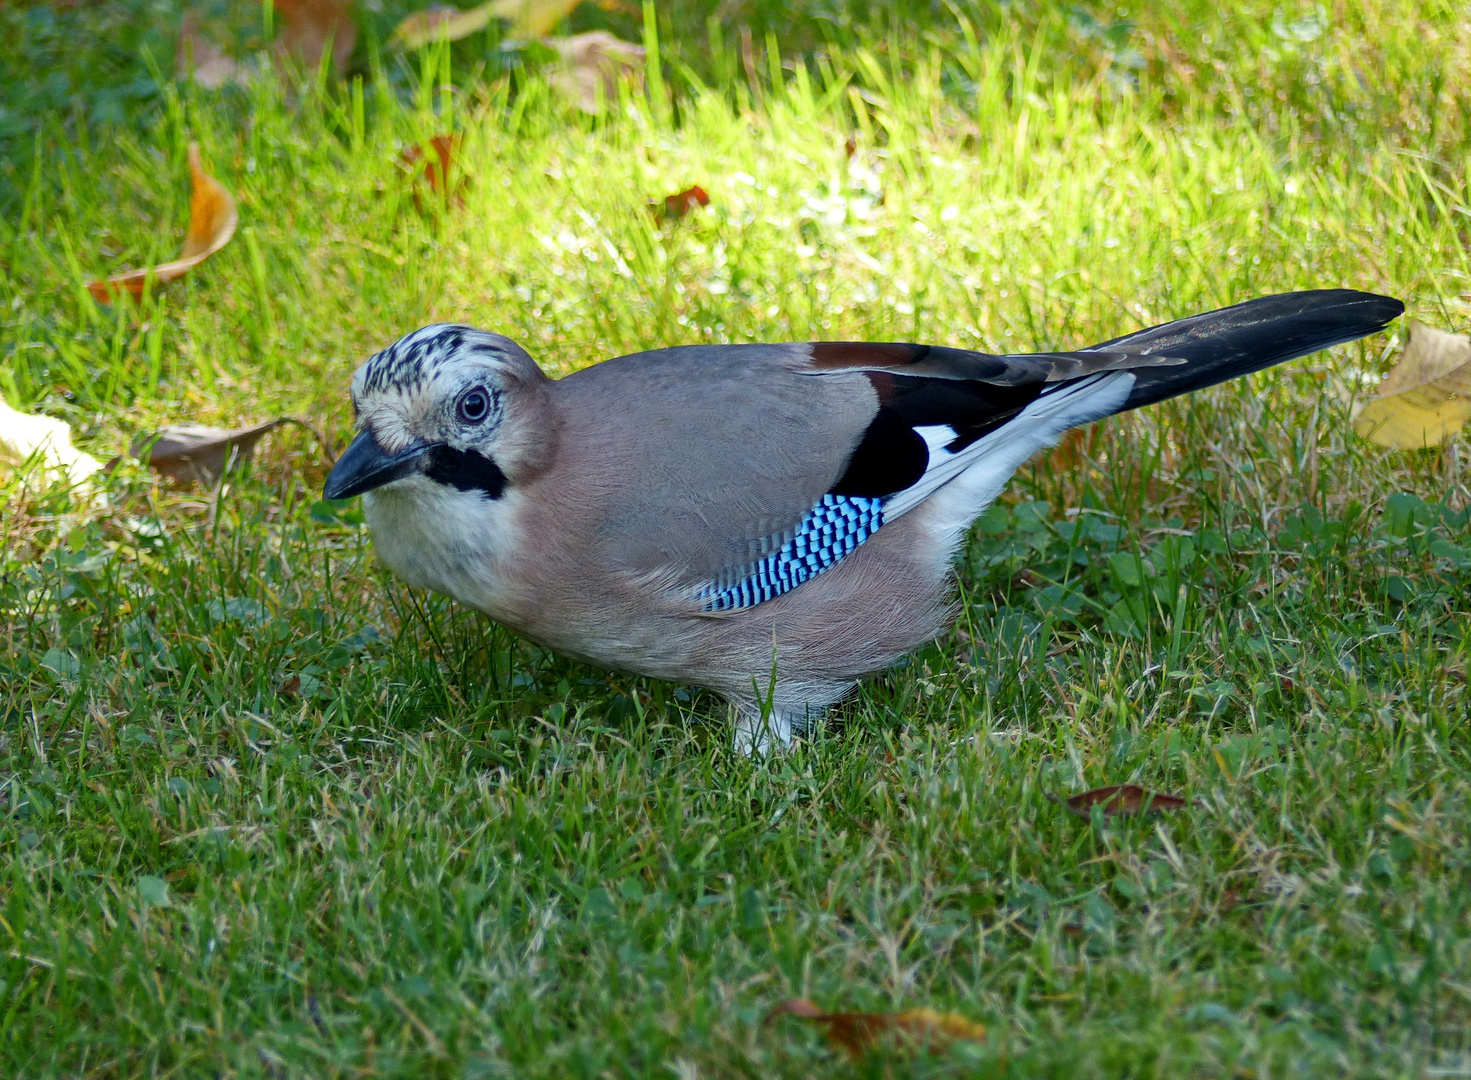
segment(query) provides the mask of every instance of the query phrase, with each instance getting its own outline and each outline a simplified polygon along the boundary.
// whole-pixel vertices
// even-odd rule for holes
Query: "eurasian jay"
[[[798,736],[857,682],[938,633],[950,616],[950,563],[971,524],[1024,462],[1069,429],[1375,333],[1403,312],[1398,300],[1347,289],[1272,295],[1159,326],[1074,352],[997,355],[938,346],[845,342],[674,347],[617,357],[553,381],[507,337],[459,325],[426,325],[370,357],[351,385],[359,433],[326,480],[327,498],[361,495],[380,559],[410,584],[448,594],[540,644],[592,664],[713,689],[735,706],[738,745],[750,752]]]

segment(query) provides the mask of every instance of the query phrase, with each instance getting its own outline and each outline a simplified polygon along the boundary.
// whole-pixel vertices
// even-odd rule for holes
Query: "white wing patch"
[[[1017,469],[1040,448],[1053,445],[1069,429],[1108,416],[1122,408],[1135,383],[1135,375],[1127,371],[1103,373],[1050,387],[1013,419],[954,454],[944,448],[956,435],[946,424],[915,428],[929,446],[929,464],[923,476],[912,486],[891,496],[884,504],[884,519],[889,522],[927,500],[932,500],[932,524],[955,545],[968,526],[1004,488]]]
[[[925,440],[930,456],[931,463],[935,463],[937,453],[950,455],[944,448],[957,437],[956,429],[949,425],[927,425],[912,429]]]

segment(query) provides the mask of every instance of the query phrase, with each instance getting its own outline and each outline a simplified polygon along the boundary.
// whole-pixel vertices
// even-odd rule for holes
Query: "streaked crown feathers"
[[[409,333],[370,358],[357,372],[352,387],[354,396],[394,392],[412,394],[434,380],[446,368],[468,360],[478,360],[489,365],[504,366],[511,357],[507,347],[516,348],[509,340],[495,334],[458,324],[431,324]]]
[[[355,373],[351,390],[361,427],[371,428],[381,445],[390,451],[400,448],[418,434],[421,438],[451,404],[453,397],[475,381],[486,382],[494,405],[499,405],[501,379],[516,377],[523,365],[531,363],[517,345],[502,336],[468,326],[453,324],[432,324],[413,331],[369,358]]]

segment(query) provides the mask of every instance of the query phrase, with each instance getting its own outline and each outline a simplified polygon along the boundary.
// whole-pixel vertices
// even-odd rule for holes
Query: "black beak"
[[[364,431],[357,436],[349,447],[337,461],[324,486],[324,497],[328,499],[343,499],[350,498],[421,471],[423,459],[430,449],[431,445],[419,445],[392,456],[383,451],[370,432]]]

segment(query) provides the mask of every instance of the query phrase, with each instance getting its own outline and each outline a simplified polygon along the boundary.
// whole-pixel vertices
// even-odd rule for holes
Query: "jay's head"
[[[498,499],[508,483],[538,466],[547,433],[541,424],[546,377],[523,349],[505,337],[465,326],[438,324],[416,330],[370,358],[355,374],[351,390],[360,433],[334,467],[324,488],[327,498],[347,498],[398,483],[433,482],[483,498]]]

